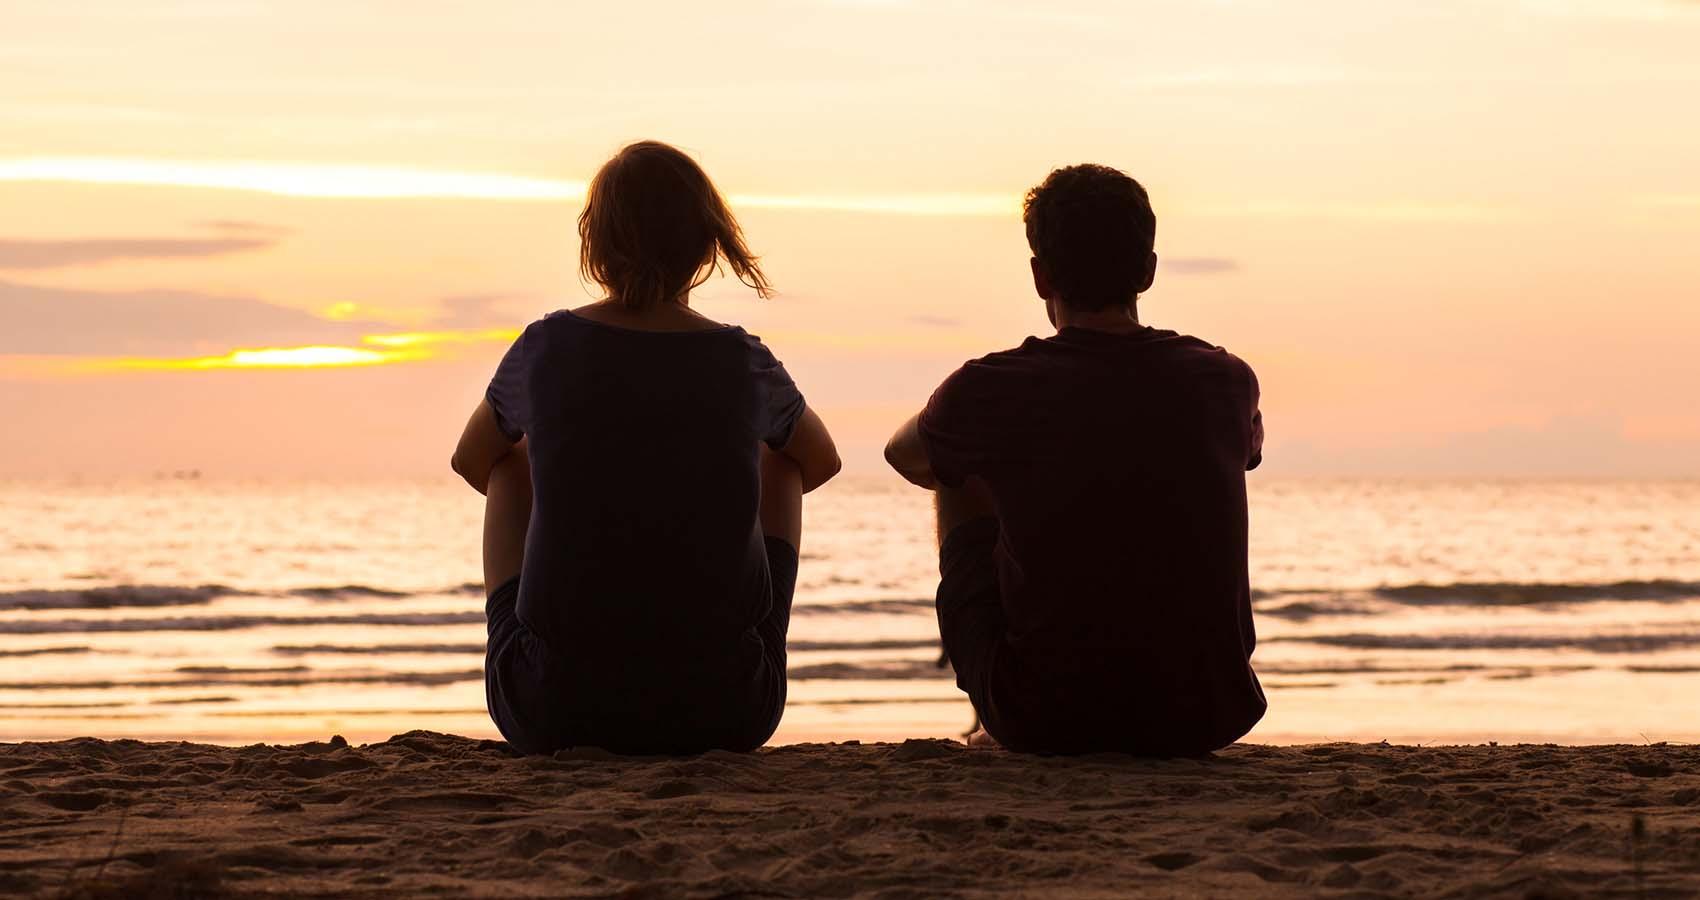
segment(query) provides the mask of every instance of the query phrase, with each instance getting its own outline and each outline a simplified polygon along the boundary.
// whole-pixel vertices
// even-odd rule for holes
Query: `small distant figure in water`
[[[762,297],[769,285],[725,202],[693,159],[669,145],[646,141],[623,148],[592,179],[579,223],[581,273],[607,291],[607,299],[551,314],[527,327],[503,359],[454,452],[453,469],[487,497],[483,544],[488,631],[485,671],[489,713],[509,743],[532,754],[585,745],[633,755],[755,749],[772,736],[786,699],[786,638],[799,557],[802,496],[834,477],[841,464],[833,440],[780,362],[757,337],[692,310],[689,295],[723,264]]]
[[[1145,189],[1129,175],[1103,165],[1078,165],[1054,171],[1027,195],[1024,210],[1033,284],[1057,333],[963,364],[889,441],[886,458],[909,482],[936,491],[941,578],[936,600],[944,649],[985,730],[972,741],[1045,754],[1114,751],[1161,756],[1209,753],[1243,736],[1265,713],[1266,700],[1249,661],[1255,644],[1247,569],[1246,471],[1260,464],[1263,435],[1257,380],[1248,365],[1218,346],[1140,323],[1138,300],[1156,277],[1155,218]]]

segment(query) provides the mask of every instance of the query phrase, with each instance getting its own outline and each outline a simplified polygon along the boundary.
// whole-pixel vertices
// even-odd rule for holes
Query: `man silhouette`
[[[1034,287],[1057,334],[968,362],[940,384],[923,410],[892,437],[885,457],[906,480],[936,491],[941,573],[936,605],[945,649],[989,736],[1013,750],[1049,753],[1118,751],[1150,755],[1194,755],[1221,748],[1245,734],[1265,712],[1266,701],[1249,661],[1255,643],[1248,582],[1245,472],[1260,463],[1263,434],[1256,377],[1248,365],[1218,346],[1140,324],[1136,300],[1153,283],[1155,218],[1144,187],[1122,172],[1097,164],[1056,169],[1026,196],[1024,215]]]

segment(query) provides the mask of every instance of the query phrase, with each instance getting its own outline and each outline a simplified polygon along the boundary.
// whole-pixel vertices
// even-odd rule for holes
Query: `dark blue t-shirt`
[[[527,438],[534,497],[516,608],[518,617],[552,648],[572,660],[618,660],[641,671],[646,651],[701,653],[704,667],[723,668],[729,655],[749,652],[739,638],[767,613],[770,602],[766,549],[758,519],[758,442],[777,449],[787,444],[806,403],[787,371],[760,340],[736,326],[689,332],[653,332],[621,328],[560,310],[528,326],[502,360],[486,394],[499,426],[510,439]],[[673,673],[693,669],[690,658],[664,660]]]

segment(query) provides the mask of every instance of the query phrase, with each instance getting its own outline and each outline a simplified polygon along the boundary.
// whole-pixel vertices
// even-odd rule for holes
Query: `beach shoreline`
[[[617,758],[591,748],[523,758],[499,742],[417,731],[362,746],[341,740],[239,747],[88,739],[0,745],[0,890],[18,896],[830,896],[983,896],[1002,893],[1061,896],[1690,896],[1700,890],[1700,747],[1508,745],[1421,747],[1384,744],[1236,745],[1207,759],[1041,758],[929,739],[890,744],[801,744],[682,758]]]

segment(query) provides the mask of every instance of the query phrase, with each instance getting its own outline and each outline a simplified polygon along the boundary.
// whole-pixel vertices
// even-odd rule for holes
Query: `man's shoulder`
[[[1046,355],[1043,338],[1029,337],[1015,347],[991,351],[962,363],[951,375],[951,380],[971,379],[982,376],[995,377],[1000,373],[1027,368]]]
[[[1195,336],[1171,331],[1167,333],[1167,342],[1173,351],[1203,365],[1212,365],[1242,371],[1249,375],[1252,371],[1250,365],[1243,359],[1224,347]]]

